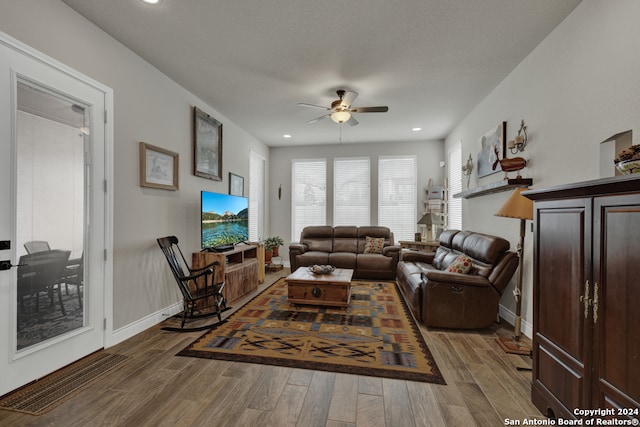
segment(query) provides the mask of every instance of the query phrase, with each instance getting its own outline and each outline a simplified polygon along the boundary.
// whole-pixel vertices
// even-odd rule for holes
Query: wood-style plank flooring
[[[510,326],[504,322],[488,330],[476,331],[456,331],[420,328],[447,383],[443,385],[263,365],[173,356],[204,332],[176,333],[162,331],[158,325],[107,350],[116,353],[131,355],[131,359],[122,367],[48,413],[38,417],[0,410],[0,426],[301,426],[360,426],[364,427],[437,426],[505,426],[505,420],[545,419],[530,401],[530,371],[518,371],[516,367],[530,367],[531,358],[504,353],[495,342],[495,337],[508,336],[513,332]],[[268,274],[262,289],[290,271],[286,269],[280,273]]]

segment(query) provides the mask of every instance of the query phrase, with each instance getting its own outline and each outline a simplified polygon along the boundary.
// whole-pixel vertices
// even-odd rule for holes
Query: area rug
[[[353,282],[350,307],[337,308],[308,305],[294,305],[287,302],[287,283],[281,279],[229,317],[228,321],[208,332],[180,352],[177,356],[184,356],[226,360],[309,369],[445,384],[444,380],[404,301],[393,282]]]
[[[130,357],[125,355],[107,353],[101,351],[88,356],[41,379],[7,395],[0,399],[0,408],[35,415],[41,415],[57,406],[79,392],[93,382],[123,364]]]

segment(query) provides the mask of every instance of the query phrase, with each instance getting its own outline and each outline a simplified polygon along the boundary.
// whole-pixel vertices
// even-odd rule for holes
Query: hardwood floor
[[[162,331],[158,325],[107,350],[111,352],[132,356],[127,364],[51,411],[39,417],[0,410],[0,426],[27,426],[328,426],[398,427],[403,426],[505,426],[505,420],[545,419],[530,401],[530,371],[518,371],[516,367],[530,367],[530,358],[504,353],[495,341],[496,337],[511,336],[511,327],[504,322],[491,329],[477,332],[428,329],[420,328],[447,383],[442,385],[252,364],[181,357],[173,356],[204,332],[176,333]],[[268,274],[262,289],[289,272],[286,268],[283,272]]]

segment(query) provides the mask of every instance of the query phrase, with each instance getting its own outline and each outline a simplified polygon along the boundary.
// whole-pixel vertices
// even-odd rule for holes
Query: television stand
[[[213,262],[218,261],[223,268],[216,270],[215,282],[225,281],[226,283],[223,293],[229,306],[251,292],[257,290],[259,281],[258,271],[259,257],[258,245],[248,244],[239,244],[229,250],[222,252],[198,252],[192,254],[192,262],[193,268],[201,268]],[[218,272],[221,272],[219,277]]]

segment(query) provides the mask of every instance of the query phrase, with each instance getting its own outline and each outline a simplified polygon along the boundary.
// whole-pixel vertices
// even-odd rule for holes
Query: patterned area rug
[[[96,352],[37,381],[7,395],[0,399],[0,409],[12,410],[33,415],[40,415],[54,408],[79,392],[94,381],[118,367],[127,360],[130,356],[101,352]]]
[[[275,365],[444,384],[444,380],[413,319],[410,315],[404,301],[393,282],[353,282],[351,304],[346,308],[336,308],[307,305],[292,305],[287,302],[287,287],[283,278],[229,317],[228,321],[205,334],[177,355]]]

